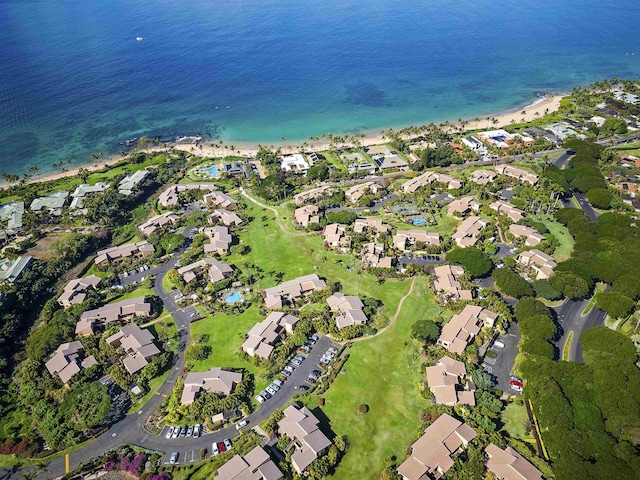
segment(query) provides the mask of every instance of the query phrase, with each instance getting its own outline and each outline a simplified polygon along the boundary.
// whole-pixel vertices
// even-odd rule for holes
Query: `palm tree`
[[[35,166],[31,166],[30,168],[29,166],[29,171],[31,174],[35,176],[39,171],[39,167]]]
[[[50,461],[42,460],[41,460],[36,463],[35,467],[37,472],[40,473],[44,474],[45,478],[48,480],[48,474],[50,470],[49,468],[50,464]]]
[[[22,473],[21,478],[23,480],[34,480],[36,479],[36,475],[32,472],[30,471],[26,471]]]

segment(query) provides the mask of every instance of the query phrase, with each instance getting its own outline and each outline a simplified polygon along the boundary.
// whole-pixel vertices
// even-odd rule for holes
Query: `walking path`
[[[401,311],[404,302],[413,292],[416,281],[418,277],[413,277],[409,291],[401,298],[399,302],[395,313],[388,325],[383,328],[372,335],[366,336],[351,340],[348,340],[349,343],[354,343],[363,341],[371,339],[380,335],[384,333],[394,324],[398,317]]]
[[[316,233],[312,232],[293,232],[285,228],[284,224],[283,224],[278,211],[273,207],[267,205],[259,201],[251,196],[241,187],[240,191],[243,196],[253,203],[265,209],[269,210],[274,213],[276,222],[283,233],[291,236],[298,237],[305,237],[312,236]]]

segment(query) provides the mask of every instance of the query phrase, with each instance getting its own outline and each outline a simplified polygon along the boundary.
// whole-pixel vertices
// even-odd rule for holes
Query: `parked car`
[[[330,347],[327,351],[332,353],[337,354],[338,350],[334,347]]]
[[[271,398],[271,394],[268,391],[264,390],[260,392],[261,397],[262,396],[267,400]]]
[[[201,426],[200,424],[196,424],[194,427],[193,436],[197,438],[200,437],[201,433]]]
[[[295,358],[294,357],[291,361],[291,363],[295,365],[296,366],[300,366],[302,363],[299,359]]]
[[[272,383],[272,385],[277,385],[279,388],[282,387],[283,383],[282,381],[275,379]]]
[[[331,359],[325,356],[324,356],[320,359],[320,363],[326,365],[328,365],[331,361]]]
[[[282,370],[280,373],[286,377],[290,377],[291,376],[291,372],[286,370]]]
[[[172,432],[171,438],[174,439],[178,437],[180,432],[180,427],[176,426],[175,428],[174,426],[173,434]]]
[[[305,353],[309,353],[311,350],[311,349],[310,345],[304,345],[298,349]]]
[[[227,448],[226,448],[224,443],[222,442],[218,442],[217,445],[217,447],[220,453],[222,453],[226,452]]]
[[[212,446],[212,456],[216,456],[220,454],[220,452],[216,443],[213,443]]]
[[[245,419],[241,421],[236,425],[236,428],[239,429],[247,425],[249,422],[249,421]]]
[[[226,438],[228,439],[224,439],[224,444],[227,450],[230,450],[232,448],[232,444],[230,439]]]
[[[167,431],[166,435],[165,436],[166,439],[170,439],[171,438],[173,434],[174,428],[173,426],[170,426]]]
[[[505,346],[505,344],[501,341],[496,340],[494,343],[494,346],[498,348],[504,348]]]
[[[309,376],[306,381],[312,384],[315,384],[317,380],[318,379],[311,376]]]
[[[276,391],[275,389],[274,389],[270,386],[269,385],[266,389],[266,391],[272,395],[275,395]]]
[[[510,379],[510,388],[518,392],[521,392],[523,388],[523,382],[520,378],[515,376],[511,376]]]
[[[268,387],[274,390],[275,392],[279,391],[280,387],[281,386],[279,386],[274,383],[273,383]]]
[[[258,403],[260,404],[264,403],[265,399],[262,395],[258,394],[255,398]]]
[[[185,437],[187,433],[187,428],[186,426],[182,426],[180,430],[180,432],[179,436],[181,437]]]
[[[193,436],[194,429],[193,426],[189,426],[187,430],[186,436],[191,437]]]
[[[292,373],[294,371],[294,367],[290,365],[288,365],[284,367],[284,370]]]
[[[296,388],[301,391],[305,391],[309,390],[309,387],[305,385],[301,385]]]
[[[177,452],[172,452],[169,463],[172,464],[176,464],[179,456],[179,453]]]

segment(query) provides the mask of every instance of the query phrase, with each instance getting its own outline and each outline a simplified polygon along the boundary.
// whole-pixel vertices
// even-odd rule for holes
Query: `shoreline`
[[[527,122],[558,110],[562,98],[567,95],[554,93],[538,97],[524,106],[503,110],[492,114],[465,119],[465,131],[480,129],[493,129],[502,128],[509,125],[513,122],[521,123],[523,118]],[[197,145],[172,142],[167,144],[170,148],[208,157],[219,157],[221,152],[226,156],[232,155],[247,156],[254,156],[258,151],[258,145],[265,145],[265,142],[234,142],[230,140],[223,140],[225,145],[234,144],[236,148],[231,152],[224,148],[211,146],[210,142]],[[30,184],[50,181],[77,175],[80,169],[85,169],[92,173],[115,164],[126,157],[114,155],[101,160],[98,164],[92,162],[82,165],[75,166],[63,172],[51,172],[29,178],[25,183]],[[294,153],[304,141],[309,146],[305,149],[310,152],[326,150],[331,146],[326,140],[322,139],[311,144],[307,140],[299,141],[293,141],[282,148],[283,153]],[[360,143],[362,147],[371,146],[388,142],[380,134],[380,130],[371,130],[363,132],[365,136]],[[142,150],[148,153],[165,150],[164,145]],[[0,188],[6,189],[9,185],[4,179],[0,184]],[[453,126],[459,126],[458,121],[448,121]],[[410,126],[406,125],[402,127],[388,127],[395,130]],[[494,124],[490,119],[494,119],[498,122]],[[277,149],[283,146],[272,145]],[[526,114],[522,115],[523,110]]]

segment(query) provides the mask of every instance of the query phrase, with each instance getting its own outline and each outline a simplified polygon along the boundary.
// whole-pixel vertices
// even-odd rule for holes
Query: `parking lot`
[[[518,344],[520,336],[516,323],[512,321],[506,335],[498,337],[490,350],[496,354],[497,358],[491,358],[487,355],[484,360],[482,366],[485,371],[493,376],[496,381],[495,388],[514,395],[522,395],[511,388],[509,383],[512,370],[515,362],[515,358],[518,352]],[[496,342],[504,343],[504,347],[497,346]]]
[[[317,342],[311,348],[309,352],[299,366],[292,366],[292,371],[283,383],[279,390],[268,399],[264,401],[263,406],[267,406],[272,402],[285,403],[282,401],[278,402],[278,400],[283,400],[287,401],[291,396],[299,392],[301,386],[308,388],[312,387],[312,383],[307,380],[315,369],[323,374],[328,365],[319,366],[320,361],[329,348],[334,347],[337,351],[340,347],[325,336],[319,336]],[[281,377],[279,374],[274,380]]]

